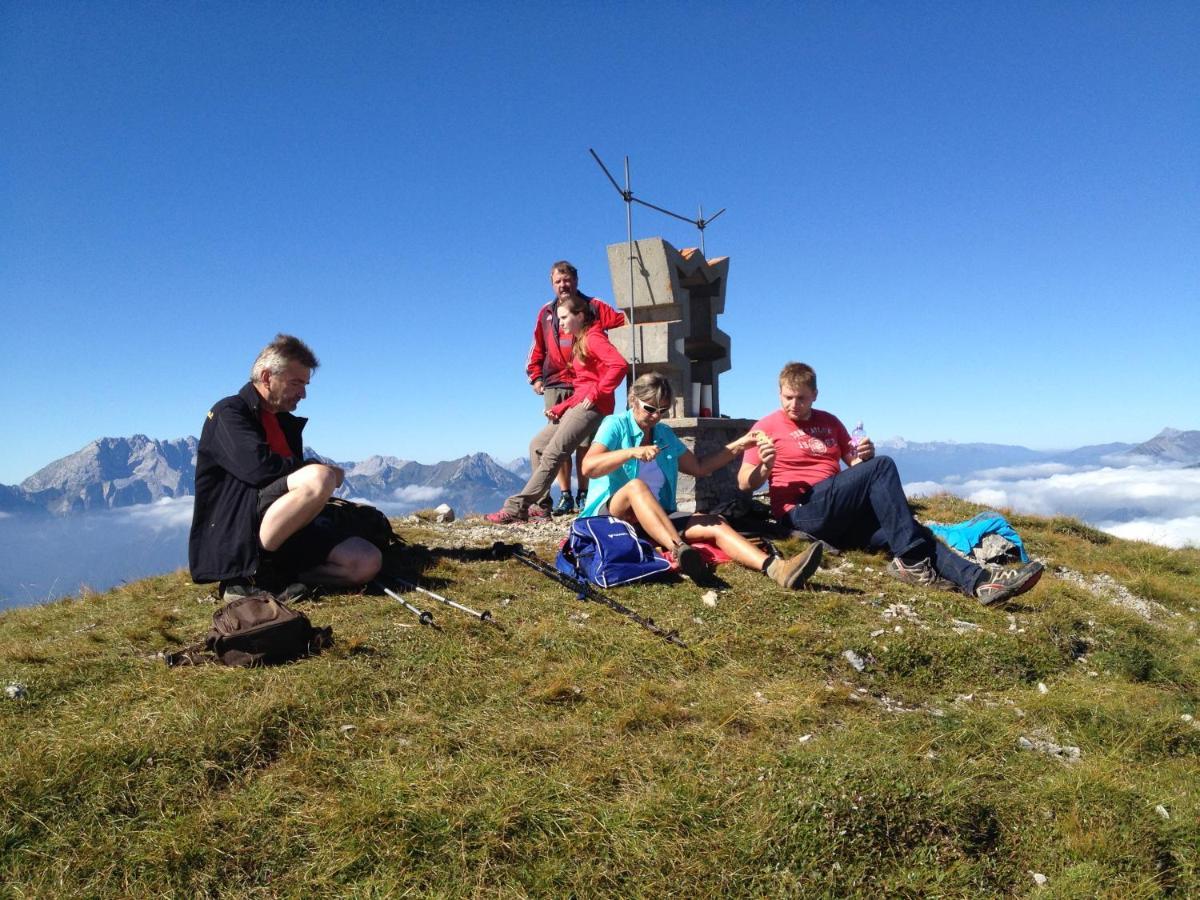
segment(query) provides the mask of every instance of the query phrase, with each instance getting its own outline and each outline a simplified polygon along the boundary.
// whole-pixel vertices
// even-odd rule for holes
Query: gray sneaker
[[[232,579],[227,581],[221,581],[218,587],[218,591],[221,601],[226,603],[238,598],[249,596],[256,592],[247,579]]]
[[[987,568],[985,578],[975,588],[975,595],[983,605],[988,606],[1002,603],[1031,589],[1039,580],[1043,572],[1043,565],[1038,562],[1030,562],[1018,568],[1001,568],[997,567]]]
[[[905,563],[901,558],[895,557],[888,565],[885,570],[888,575],[904,583],[928,587],[938,590],[954,591],[958,588],[951,582],[941,577],[935,569],[931,559],[926,558],[914,563]]]

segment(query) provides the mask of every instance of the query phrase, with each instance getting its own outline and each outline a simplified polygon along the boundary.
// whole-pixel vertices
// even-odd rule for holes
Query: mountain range
[[[197,440],[193,437],[162,441],[136,435],[126,438],[99,438],[76,452],[50,463],[16,486],[0,485],[0,513],[63,516],[95,510],[125,507],[193,494]],[[339,494],[379,504],[392,514],[445,502],[461,514],[493,510],[522,485],[529,472],[529,460],[521,458],[502,465],[486,453],[480,452],[430,465],[379,454],[358,462],[336,462],[348,473]],[[1200,465],[1200,432],[1167,428],[1141,444],[1112,443],[1059,451],[1036,451],[1021,446],[982,443],[912,442],[897,438],[877,442],[878,450],[894,458],[906,482],[933,480],[994,468],[1050,463],[1121,466],[1141,461],[1178,465]],[[305,455],[332,462],[308,448]]]

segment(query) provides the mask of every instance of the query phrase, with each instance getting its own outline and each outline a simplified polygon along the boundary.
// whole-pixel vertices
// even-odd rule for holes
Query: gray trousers
[[[551,423],[537,433],[530,443],[530,461],[534,471],[521,491],[506,500],[502,510],[512,515],[520,515],[537,502],[549,491],[562,460],[594,435],[604,416],[594,409],[583,410],[579,405],[569,409],[557,424]]]

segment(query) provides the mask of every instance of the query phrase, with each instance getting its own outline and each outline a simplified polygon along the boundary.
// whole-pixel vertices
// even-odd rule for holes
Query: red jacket
[[[625,379],[628,367],[625,359],[609,340],[605,331],[596,325],[588,329],[586,342],[587,354],[585,359],[575,361],[574,376],[574,391],[571,396],[553,407],[550,411],[558,418],[569,409],[586,399],[591,400],[594,409],[603,415],[611,415],[615,409],[614,394],[617,388]]]
[[[560,345],[560,334],[556,312],[558,301],[552,300],[540,309],[535,324],[532,344],[528,355],[526,369],[530,385],[540,378],[546,387],[558,387],[574,384],[572,361],[563,351]],[[588,298],[596,315],[596,324],[605,331],[626,324],[626,316],[598,298]]]

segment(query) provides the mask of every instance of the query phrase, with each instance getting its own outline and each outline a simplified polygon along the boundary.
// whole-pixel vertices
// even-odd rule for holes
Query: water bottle
[[[857,457],[859,445],[865,437],[865,433],[863,424],[860,420],[855,426],[851,432],[851,448],[852,456]]]

